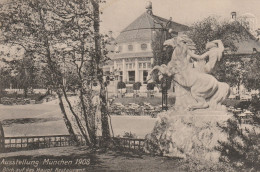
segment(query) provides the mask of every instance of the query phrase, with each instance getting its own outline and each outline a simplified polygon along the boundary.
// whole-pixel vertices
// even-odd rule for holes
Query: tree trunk
[[[43,43],[46,49],[46,55],[48,66],[48,67],[51,71],[53,75],[54,76],[52,76],[55,82],[53,83],[55,87],[62,89],[63,94],[67,103],[68,103],[69,107],[70,110],[73,115],[74,116],[79,129],[85,140],[87,145],[88,145],[91,147],[93,146],[88,134],[89,134],[88,131],[86,132],[81,122],[79,117],[75,112],[67,96],[65,88],[61,85],[63,85],[62,78],[63,80],[61,72],[59,70],[58,66],[56,62],[52,60],[51,56],[51,52],[50,47],[49,40],[47,36],[46,36],[44,37],[43,38]],[[46,32],[46,28],[44,19],[42,15],[42,9],[39,4],[39,1],[36,1],[36,5],[38,9],[38,12],[41,23],[41,29]],[[70,130],[69,132],[71,132]]]
[[[73,129],[71,122],[70,122],[66,113],[65,108],[63,102],[61,93],[57,92],[59,100],[59,104],[61,111],[62,112],[64,121],[70,135],[73,141],[77,143],[78,144],[79,142]]]
[[[237,86],[238,92],[239,96],[240,94],[240,80]]]
[[[28,92],[28,87],[24,87],[23,91],[24,89],[24,97],[27,98]]]
[[[100,62],[102,58],[101,53],[101,42],[99,34],[100,30],[100,26],[99,24],[100,20],[99,11],[99,0],[90,0],[91,3],[93,8],[94,20],[94,31],[95,51],[95,58],[97,66],[97,75],[100,85],[100,89],[101,109],[101,115],[102,137],[104,142],[104,146],[107,146],[108,142],[110,142],[110,132],[108,119],[108,115],[106,98],[106,94],[105,87],[103,79],[103,71],[101,67],[100,66]]]
[[[78,127],[86,142],[86,144],[92,148],[93,146],[93,144],[91,140],[89,135],[89,131],[86,131],[79,117],[73,109],[72,105],[68,98],[65,90],[64,87],[62,89],[65,99],[68,104],[70,110],[73,116],[74,116]]]

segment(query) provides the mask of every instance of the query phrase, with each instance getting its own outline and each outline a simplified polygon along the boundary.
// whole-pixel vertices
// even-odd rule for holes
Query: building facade
[[[157,16],[153,14],[152,9],[152,4],[148,3],[146,7],[146,12],[145,12],[123,30],[115,40],[114,49],[114,53],[110,54],[111,62],[107,65],[103,67],[105,71],[115,72],[118,80],[126,83],[131,84],[135,82],[141,82],[142,84],[146,84],[147,78],[149,72],[152,68],[153,64],[153,56],[152,43],[154,39],[156,32],[161,32],[166,24],[169,30],[170,28],[172,33],[177,34],[181,32],[189,30],[188,26],[183,25]]]

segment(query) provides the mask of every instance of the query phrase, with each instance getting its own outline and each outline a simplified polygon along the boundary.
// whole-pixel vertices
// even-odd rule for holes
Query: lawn
[[[186,160],[166,157],[154,156],[144,154],[140,155],[129,152],[109,151],[99,151],[94,152],[85,147],[57,147],[53,148],[5,153],[0,153],[0,163],[2,163],[3,159],[10,162],[19,160],[34,161],[39,161],[39,165],[12,165],[0,164],[0,171],[7,170],[12,171],[12,168],[21,169],[33,169],[33,171],[49,171],[47,169],[65,171],[70,171],[73,169],[78,169],[78,171],[148,171],[203,171],[235,171],[226,165],[222,164],[212,166],[212,164],[198,162],[195,160]],[[0,105],[0,119],[3,123],[6,136],[43,135],[67,134],[67,130],[64,123],[58,104],[51,104],[30,105],[26,105],[6,106]],[[132,132],[140,138],[144,138],[145,135],[151,132],[156,121],[156,119],[148,116],[112,116],[112,125],[115,136],[124,134],[124,132]],[[135,99],[129,98],[115,99],[126,105],[131,99],[137,101],[134,103],[148,102],[154,105],[160,104],[161,100],[160,98],[139,98]],[[57,161],[62,160],[67,161],[71,161],[74,163],[70,166],[64,165],[44,165],[43,161],[47,159]],[[76,161],[83,162],[80,164],[76,164]]]
[[[34,136],[51,135],[68,134],[67,129],[64,123],[60,109],[58,104],[52,104],[46,103],[48,104],[26,105],[18,105],[8,106],[0,105],[0,121],[2,121],[3,126],[6,137],[19,136]],[[111,115],[111,118],[113,130],[115,136],[123,136],[125,132],[129,132],[133,133],[140,138],[144,138],[146,134],[151,132],[156,121],[156,118],[152,118],[148,116],[117,116]]]
[[[134,154],[130,152],[108,151],[91,151],[86,147],[59,147],[53,148],[25,151],[6,153],[0,153],[0,163],[4,161],[15,161],[19,160],[33,163],[26,165],[6,165],[2,164],[0,167],[1,172],[4,168],[15,169],[33,169],[34,171],[47,170],[55,171],[57,167],[61,171],[70,171],[78,169],[78,171],[91,171],[95,172],[100,171],[125,171],[152,172],[156,172],[160,171],[164,172],[183,171],[233,171],[228,166],[220,163],[218,166],[211,166],[207,164],[201,164],[197,162],[188,161],[181,159],[147,155]],[[50,163],[46,163],[47,160],[52,161],[66,161],[73,163],[70,165],[51,165]]]

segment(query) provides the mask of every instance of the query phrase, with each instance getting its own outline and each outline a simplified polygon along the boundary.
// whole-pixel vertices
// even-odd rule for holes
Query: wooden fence
[[[70,136],[71,135],[51,135],[49,136],[32,136],[12,137],[5,137],[5,152],[20,150],[37,149],[43,148],[58,147],[62,147],[75,145]],[[85,145],[85,142],[82,136],[77,136],[79,141],[80,141],[80,144]]]
[[[63,147],[76,145],[76,143],[71,139],[70,135],[51,135],[47,136],[33,136],[11,137],[5,137],[4,140],[5,140],[4,145],[4,152],[9,152],[14,151],[25,150],[38,149],[54,147]],[[144,145],[145,139],[128,138],[124,138],[114,137],[113,140],[114,146],[118,149],[122,151],[130,151],[143,152]],[[77,137],[80,143],[80,145],[86,145],[86,143],[83,137],[79,135]],[[100,138],[98,138],[98,143],[101,147],[102,146],[102,142]]]
[[[114,137],[113,139],[116,147],[120,150],[125,151],[133,151],[142,153],[144,150],[145,139],[129,138],[122,138]]]

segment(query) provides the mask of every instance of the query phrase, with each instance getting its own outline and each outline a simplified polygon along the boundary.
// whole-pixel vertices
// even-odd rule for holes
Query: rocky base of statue
[[[146,137],[145,151],[148,153],[152,153],[165,156],[182,158],[186,159],[187,158],[217,162],[219,161],[220,153],[214,148],[218,145],[218,141],[226,141],[227,137],[226,133],[222,131],[218,125],[222,126],[227,124],[227,120],[233,116],[226,111],[222,110],[221,111],[205,110],[185,111],[169,110],[169,111],[160,113],[158,116],[158,120],[151,134],[148,134]]]

